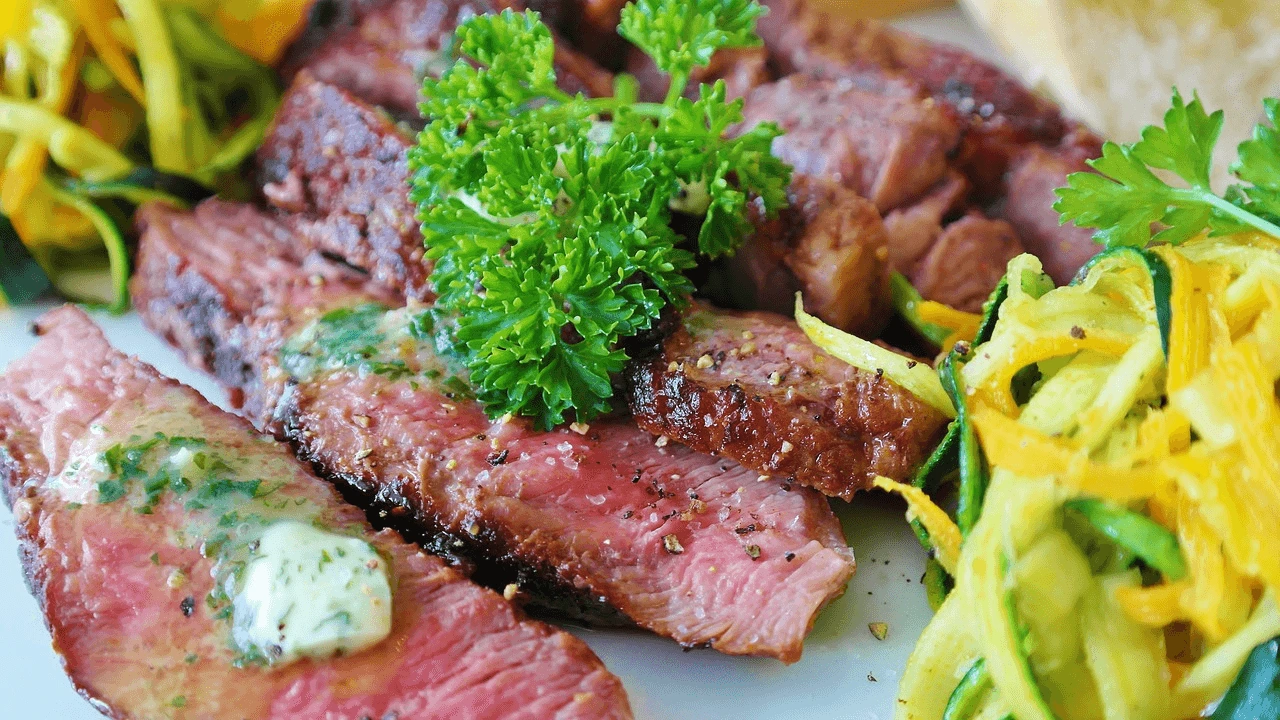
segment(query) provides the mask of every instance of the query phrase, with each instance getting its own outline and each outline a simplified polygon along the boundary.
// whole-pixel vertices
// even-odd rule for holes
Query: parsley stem
[[[663,105],[668,107],[673,106],[678,99],[682,96],[687,86],[689,79],[689,72],[676,72],[671,76],[671,80],[667,94],[663,101]]]
[[[1175,196],[1192,201],[1204,202],[1225,214],[1263,233],[1280,239],[1280,227],[1268,221],[1261,217],[1241,208],[1209,191],[1192,188],[1174,190]]]
[[[625,105],[628,111],[634,114],[654,118],[664,118],[672,115],[672,107],[663,104],[647,102],[639,102],[627,104],[619,103],[614,97],[602,97],[585,100],[594,115],[605,113],[612,114]]]

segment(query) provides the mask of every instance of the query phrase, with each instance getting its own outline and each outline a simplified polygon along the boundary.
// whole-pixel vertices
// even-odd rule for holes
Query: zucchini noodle
[[[5,219],[6,241],[15,232],[30,262],[17,263],[0,281],[0,303],[32,301],[31,288],[54,288],[68,299],[102,303],[115,310],[127,309],[129,219],[139,197],[183,205],[217,192],[244,196],[245,180],[238,168],[259,144],[279,102],[279,90],[274,73],[262,61],[274,61],[303,25],[310,2],[297,0],[24,0],[6,5],[0,24],[0,210]]]
[[[1177,247],[1103,252],[1072,285],[1042,291],[1024,281],[1042,277],[1038,261],[1026,255],[1009,262],[1007,292],[988,340],[948,360],[962,364],[963,409],[978,436],[990,479],[979,517],[954,560],[954,588],[917,644],[900,686],[897,720],[967,720],[1008,715],[1019,720],[1180,720],[1208,714],[1229,688],[1254,648],[1280,634],[1275,596],[1280,589],[1280,449],[1280,240],[1247,234],[1193,240]],[[876,483],[909,498],[911,518],[923,519],[937,539],[950,538],[945,512],[890,482]]]

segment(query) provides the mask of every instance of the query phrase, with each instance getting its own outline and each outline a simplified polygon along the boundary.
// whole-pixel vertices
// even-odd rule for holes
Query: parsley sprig
[[[1058,199],[1054,206],[1064,222],[1073,220],[1078,226],[1096,228],[1095,239],[1109,247],[1121,245],[1143,247],[1152,242],[1180,243],[1208,229],[1213,236],[1249,230],[1280,237],[1280,136],[1275,128],[1280,117],[1280,99],[1264,100],[1267,122],[1256,126],[1252,138],[1238,145],[1238,158],[1230,167],[1230,172],[1245,184],[1232,184],[1221,197],[1211,187],[1212,155],[1224,121],[1221,109],[1208,115],[1197,96],[1188,104],[1175,89],[1170,110],[1164,115],[1164,126],[1147,126],[1138,142],[1128,144],[1104,143],[1101,157],[1088,162],[1099,174],[1083,172],[1068,175],[1068,187],[1056,189]],[[1186,186],[1172,186],[1153,171],[1162,170],[1179,177]]]
[[[721,48],[758,44],[753,25],[764,11],[752,0],[639,0],[623,9],[620,31],[672,77],[671,91],[663,104],[636,102],[634,81],[623,75],[610,99],[570,95],[557,88],[552,37],[535,12],[477,16],[458,26],[453,47],[460,58],[438,79],[426,79],[421,110],[428,122],[410,156],[412,189],[433,269],[437,313],[452,322],[452,346],[468,369],[478,397],[492,415],[524,414],[548,428],[572,417],[583,422],[610,410],[612,379],[629,358],[619,341],[651,328],[665,306],[684,307],[693,288],[685,274],[696,262],[670,224],[673,210],[702,217],[694,250],[710,258],[730,254],[750,227],[744,213],[750,196],[757,196],[770,214],[785,205],[791,169],[769,153],[779,128],[766,123],[741,133],[742,100],[726,101],[724,82],[701,86],[696,101],[683,97],[691,73]]]

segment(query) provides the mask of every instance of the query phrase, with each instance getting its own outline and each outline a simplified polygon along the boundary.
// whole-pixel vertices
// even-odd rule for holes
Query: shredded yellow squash
[[[8,0],[0,18],[0,210],[34,261],[29,267],[37,276],[42,269],[59,291],[73,299],[107,302],[119,310],[126,306],[127,254],[122,226],[127,227],[130,191],[167,192],[175,183],[158,179],[152,168],[213,191],[236,190],[236,167],[258,143],[280,95],[273,73],[262,63],[274,63],[305,23],[309,0]],[[96,268],[110,273],[112,292],[106,297],[92,290],[96,283],[72,287]],[[5,303],[11,288],[0,288],[0,306]]]
[[[1094,264],[1083,280],[1036,296],[1010,288],[989,341],[974,348],[962,370],[969,411],[990,471],[981,517],[955,557],[955,587],[911,656],[895,715],[900,720],[1012,716],[1021,719],[1179,720],[1199,716],[1222,697],[1255,646],[1280,634],[1280,616],[1274,601],[1280,589],[1280,453],[1280,240],[1249,234],[1198,239],[1141,253],[1117,253]],[[912,516],[943,525],[932,502],[885,481],[879,485],[908,497]],[[1038,263],[1025,256],[1010,263],[1011,274]],[[1140,258],[1168,269],[1159,282]],[[970,693],[975,672],[987,682],[980,696]]]

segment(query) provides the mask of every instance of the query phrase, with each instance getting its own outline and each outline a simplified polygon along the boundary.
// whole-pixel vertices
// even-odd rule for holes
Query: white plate
[[[925,556],[902,518],[902,507],[875,497],[839,509],[846,535],[857,556],[858,570],[845,595],[823,612],[806,644],[803,660],[789,667],[772,660],[727,657],[708,650],[685,652],[668,640],[639,632],[569,629],[587,641],[611,670],[623,679],[637,717],[655,720],[740,720],[763,718],[822,720],[886,720],[892,716],[897,682],[909,652],[930,614],[920,583]],[[73,691],[52,649],[38,607],[26,589],[17,559],[12,515],[0,511],[0,697],[0,717],[93,720],[101,716]],[[115,317],[96,315],[113,344],[155,365],[163,373],[190,384],[221,405],[226,397],[210,379],[186,368],[171,349],[143,330],[136,316]],[[994,52],[956,10],[914,16],[898,23],[912,31],[965,46],[991,58]],[[26,327],[40,310],[27,308],[0,312],[0,367],[26,352],[34,342]],[[867,625],[872,622],[887,622],[890,634],[883,642],[872,637]]]

